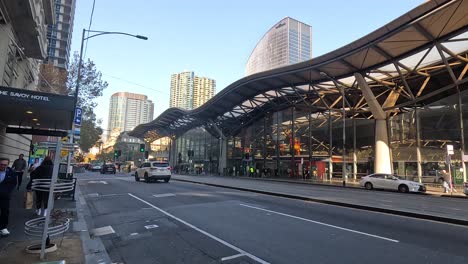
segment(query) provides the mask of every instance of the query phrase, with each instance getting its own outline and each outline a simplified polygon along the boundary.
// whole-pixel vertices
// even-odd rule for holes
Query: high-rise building
[[[215,80],[208,78],[195,76],[193,90],[193,105],[192,109],[196,108],[202,105],[214,96],[216,84]]]
[[[110,131],[119,130],[120,132],[133,130],[137,125],[150,122],[153,118],[154,105],[152,101],[148,99],[146,95],[137,94],[125,92],[119,92],[112,95],[110,99],[108,129]]]
[[[215,94],[216,84],[215,80],[209,78],[196,76],[193,71],[186,71],[171,75],[171,84],[170,103],[170,107],[177,107],[190,110],[196,108],[200,106],[210,99]]]
[[[48,56],[45,61],[47,63],[67,70],[70,53],[74,16],[76,4],[76,0],[54,0],[55,16],[55,24],[49,25],[47,30],[48,48],[47,52]]]
[[[193,90],[194,80],[194,72],[190,71],[184,71],[184,72],[171,75],[171,79],[170,102],[170,107],[177,107],[187,109],[192,109]]]
[[[249,58],[246,67],[246,75],[257,73],[308,60],[312,59],[312,35],[311,26],[308,25],[291,18],[286,17],[273,26],[262,38],[257,44]]]

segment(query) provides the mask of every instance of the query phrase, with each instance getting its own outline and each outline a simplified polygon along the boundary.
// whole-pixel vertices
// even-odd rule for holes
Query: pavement
[[[89,214],[86,218],[91,240],[99,241],[104,247],[110,263],[299,263],[467,263],[468,228],[464,226],[390,214],[337,206],[305,200],[292,199],[248,191],[179,181],[183,177],[196,178],[192,176],[174,176],[170,183],[154,183],[136,182],[131,175],[101,175],[97,173],[88,173],[80,176],[78,183],[82,194],[79,204],[85,204]],[[421,210],[437,214],[442,214],[441,207],[460,210],[447,210],[450,216],[465,217],[468,213],[467,200],[374,191],[370,192],[353,189],[341,189],[322,186],[307,186],[296,184],[196,176],[197,181],[225,181],[251,188],[268,188],[276,192],[290,191],[302,195],[310,194],[357,203],[372,203],[397,208],[406,204],[405,210]]]
[[[196,176],[174,175],[172,179],[183,181],[257,192],[261,193],[311,201],[360,209],[389,213],[457,224],[468,225],[468,199],[463,199],[422,194],[404,194],[396,192],[375,190],[369,191],[362,188],[339,187],[319,184],[298,184],[298,182],[274,181],[257,178],[214,176]]]
[[[10,236],[0,238],[0,263],[11,264],[38,263],[42,262],[37,254],[28,254],[25,250],[27,246],[40,243],[40,238],[27,236],[24,232],[24,222],[38,217],[34,213],[34,209],[25,209],[24,205],[25,181],[19,191],[15,190],[13,191],[10,207],[10,214],[8,230],[11,232]],[[78,219],[78,215],[75,201],[65,197],[55,201],[54,208],[60,210],[64,217],[70,218],[71,222],[69,231],[60,236],[51,238],[51,242],[57,244],[58,250],[51,253],[47,253],[44,261],[57,261],[64,260],[68,263],[84,263],[84,257],[81,237],[81,228]]]

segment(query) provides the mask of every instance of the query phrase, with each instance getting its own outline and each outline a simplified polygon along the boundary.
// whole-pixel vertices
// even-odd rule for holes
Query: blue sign
[[[82,110],[81,108],[77,108],[76,107],[75,112],[74,124],[78,126],[81,126],[82,114]]]

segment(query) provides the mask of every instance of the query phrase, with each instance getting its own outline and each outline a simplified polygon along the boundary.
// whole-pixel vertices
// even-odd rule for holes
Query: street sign
[[[75,110],[74,124],[77,126],[81,126],[82,116],[82,109],[77,107]]]
[[[80,134],[80,128],[79,127],[75,127],[74,130],[74,136],[79,136]]]
[[[447,145],[447,154],[449,155],[453,155],[454,154],[454,150],[453,145]]]

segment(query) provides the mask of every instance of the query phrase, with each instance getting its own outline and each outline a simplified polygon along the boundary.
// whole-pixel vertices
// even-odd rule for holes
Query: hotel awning
[[[0,121],[7,126],[7,133],[59,136],[66,135],[67,131],[71,129],[71,124],[74,113],[74,98],[70,96],[39,92],[15,88],[0,86]]]

